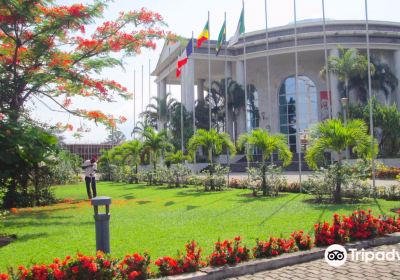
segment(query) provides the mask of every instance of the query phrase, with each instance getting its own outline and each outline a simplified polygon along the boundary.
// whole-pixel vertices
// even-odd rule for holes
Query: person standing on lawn
[[[87,160],[83,162],[82,168],[84,169],[85,175],[86,190],[87,190],[88,199],[92,199],[92,191],[93,193],[93,197],[97,197],[96,184],[96,180],[95,176],[97,169],[97,157],[93,156],[91,160]]]

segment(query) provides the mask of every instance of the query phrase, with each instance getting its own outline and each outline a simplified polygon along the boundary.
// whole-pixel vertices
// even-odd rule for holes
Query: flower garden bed
[[[9,274],[0,274],[0,280],[19,279],[58,279],[145,279],[154,277],[179,275],[178,278],[213,279],[236,276],[312,260],[323,256],[324,249],[320,248],[336,243],[352,247],[361,247],[376,246],[384,244],[391,244],[400,242],[400,216],[389,217],[385,216],[374,217],[370,211],[355,211],[349,216],[335,214],[332,223],[324,222],[315,225],[315,240],[301,231],[295,231],[288,239],[271,237],[267,240],[258,240],[252,250],[241,244],[241,237],[236,237],[233,241],[227,240],[215,242],[214,252],[204,259],[201,254],[202,251],[194,240],[186,245],[186,253],[181,252],[175,257],[166,256],[158,259],[153,263],[159,269],[157,273],[151,271],[151,262],[149,253],[128,255],[124,259],[120,260],[99,253],[96,257],[79,255],[74,258],[67,256],[64,260],[56,259],[49,265],[35,265],[29,268],[21,266],[14,270],[10,269]],[[348,242],[360,241],[354,244]],[[316,248],[312,248],[315,244]]]

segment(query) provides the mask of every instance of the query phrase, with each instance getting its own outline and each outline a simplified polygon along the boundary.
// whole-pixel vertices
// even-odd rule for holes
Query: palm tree
[[[136,139],[136,140],[129,141],[122,144],[121,145],[116,147],[111,150],[111,158],[118,161],[119,164],[125,165],[134,166],[135,168],[134,175],[133,177],[135,181],[135,183],[138,183],[138,165],[140,164],[141,160],[141,154],[143,149],[143,145],[142,142]]]
[[[245,108],[244,87],[235,81],[231,78],[227,78],[227,83],[228,105],[228,110],[232,115],[232,121],[236,130],[232,132],[236,140],[237,118],[240,113],[240,110]],[[225,118],[225,80],[223,79],[220,81],[213,81],[211,87],[211,102],[213,119],[215,124],[218,131],[223,127],[223,123]],[[252,84],[248,84],[247,87],[248,96],[250,107],[249,109],[252,115],[255,115],[254,120],[259,120],[259,115],[258,104],[255,104],[256,87]],[[199,118],[204,117],[196,111],[196,116]],[[258,126],[258,122],[254,123],[254,127]],[[206,100],[208,104],[208,99],[206,99]]]
[[[219,82],[214,80],[211,84],[211,93],[207,96],[206,101],[209,105],[211,101],[212,124],[217,131],[223,131],[224,121],[225,117],[225,81],[224,79]],[[209,91],[208,88],[207,91]]]
[[[277,152],[279,159],[283,161],[283,166],[287,166],[291,163],[292,159],[292,154],[288,146],[287,142],[287,138],[285,135],[281,134],[270,135],[267,130],[263,129],[256,129],[251,132],[243,134],[239,137],[238,144],[238,148],[243,149],[246,145],[250,145],[253,147],[257,147],[261,153],[262,157],[261,169],[262,173],[262,183],[263,195],[266,196],[268,192],[267,188],[266,179],[267,159],[271,157],[274,152]]]
[[[167,124],[170,120],[170,114],[175,108],[177,101],[175,98],[172,98],[170,93],[168,93],[163,97],[154,97],[152,98],[155,102],[147,105],[146,110],[139,115],[145,117],[143,118],[148,119],[148,122],[154,124],[153,128],[154,127],[160,130],[166,129]],[[162,127],[158,127],[159,124]]]
[[[154,170],[156,170],[156,166],[159,159],[165,151],[173,150],[173,146],[168,140],[167,133],[164,129],[160,132],[156,132],[153,127],[148,127],[144,129],[142,134],[143,140],[143,151],[149,155],[149,159],[153,166]]]
[[[131,135],[132,135],[136,134],[142,136],[143,134],[143,133],[147,127],[151,127],[155,128],[153,124],[149,122],[150,121],[146,118],[145,117],[143,121],[137,121],[134,128],[131,133]]]
[[[375,71],[371,78],[372,84],[372,88],[377,91],[382,90],[385,96],[385,101],[386,105],[390,105],[390,94],[397,88],[398,84],[398,79],[394,73],[391,70],[388,64],[383,63],[376,58],[373,57],[371,60],[375,67]]]
[[[372,56],[371,58],[371,62],[374,67],[375,71],[371,74],[371,86],[374,91],[378,92],[383,92],[385,99],[385,104],[388,105],[391,103],[391,95],[398,86],[398,80],[395,74],[391,70],[389,65],[380,61],[378,57]],[[359,93],[363,102],[367,102],[368,82],[368,74],[366,70],[362,76],[352,77],[349,82],[349,89],[356,89]]]
[[[176,153],[170,152],[166,153],[165,158],[165,162],[168,168],[172,164],[176,164],[181,163],[187,160],[188,161],[192,160],[191,159],[190,155],[184,155],[184,153],[180,150],[179,149]]]
[[[225,133],[218,133],[214,128],[209,131],[203,129],[199,129],[189,140],[188,145],[188,150],[192,155],[196,152],[198,148],[202,148],[208,152],[208,160],[211,164],[210,169],[210,174],[212,175],[214,171],[213,160],[213,156],[216,156],[222,153],[224,148],[229,150],[231,156],[234,156],[236,154],[236,150],[235,146],[231,140],[229,134]],[[214,186],[211,180],[211,190],[214,190]]]
[[[183,132],[184,146],[186,145],[188,140],[193,134],[193,116],[191,112],[187,111],[184,105],[180,102],[176,102],[174,109],[171,111],[169,125],[168,124],[171,140],[170,142],[174,145],[175,149],[181,149],[181,130],[183,127]],[[182,105],[183,125],[181,123],[181,107]]]
[[[310,145],[305,155],[305,159],[310,168],[315,169],[324,164],[325,160],[324,155],[325,151],[336,152],[338,156],[337,158],[336,187],[334,194],[334,203],[341,203],[342,164],[342,162],[347,147],[352,148],[353,153],[364,159],[371,157],[372,153],[371,148],[371,139],[368,133],[368,129],[365,123],[361,120],[355,119],[349,120],[347,124],[343,124],[341,120],[337,119],[331,119],[318,124],[310,137]],[[376,144],[373,153],[375,154],[377,149]]]
[[[328,68],[330,72],[338,76],[339,81],[344,83],[345,87],[345,97],[349,98],[349,82],[351,78],[355,77],[359,77],[363,76],[366,71],[367,73],[368,63],[367,58],[363,55],[359,54],[358,50],[353,48],[345,49],[339,46],[339,56],[330,56],[328,59]],[[324,77],[326,76],[326,70],[325,66],[321,71],[321,76]],[[371,73],[374,73],[375,70],[373,65],[371,63]]]

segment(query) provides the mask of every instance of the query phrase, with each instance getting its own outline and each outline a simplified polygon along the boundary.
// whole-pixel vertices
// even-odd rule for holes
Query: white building
[[[259,127],[269,129],[274,133],[280,132],[288,135],[288,141],[293,151],[297,150],[296,146],[297,128],[302,133],[315,123],[328,118],[329,114],[328,108],[331,107],[332,116],[337,117],[342,110],[337,76],[331,74],[329,79],[331,84],[329,90],[325,80],[321,78],[320,71],[325,65],[325,55],[323,26],[321,21],[297,23],[298,77],[298,86],[297,97],[295,90],[295,33],[294,24],[270,29],[268,33],[268,52],[267,47],[265,30],[245,33],[246,51],[247,83],[256,86],[260,120],[253,120],[251,127],[256,123]],[[192,111],[194,100],[203,99],[205,88],[208,88],[208,53],[207,42],[199,49],[195,49],[188,62],[183,69],[181,79],[175,78],[176,62],[181,48],[178,44],[170,46],[165,45],[153,74],[157,76],[158,96],[166,95],[167,84],[180,84],[183,95],[183,102],[188,111]],[[397,77],[400,78],[400,23],[371,21],[369,25],[370,43],[371,54],[388,64]],[[346,48],[356,48],[363,52],[366,48],[366,26],[364,21],[326,21],[327,56],[338,56],[338,46]],[[227,50],[227,76],[244,85],[244,65],[243,38],[237,43]],[[216,41],[211,41],[211,80],[219,81],[225,77],[225,49],[221,50],[219,56],[215,56],[215,47]],[[237,136],[246,131],[244,109],[237,116]],[[393,94],[393,101],[400,105],[400,91],[398,87]],[[269,69],[270,85],[268,91],[267,80],[267,53],[269,57]],[[228,131],[232,135],[233,126],[231,113],[229,115]],[[327,92],[331,92],[331,106],[328,105],[328,96]],[[350,96],[350,102],[354,102]]]

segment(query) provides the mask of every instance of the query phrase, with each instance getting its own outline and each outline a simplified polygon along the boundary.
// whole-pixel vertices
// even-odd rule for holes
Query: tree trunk
[[[339,157],[337,170],[336,185],[336,189],[334,195],[334,203],[339,204],[342,202],[341,191],[341,186],[342,180],[341,175],[342,177],[341,170],[341,161]],[[340,158],[340,155],[339,156]]]
[[[17,184],[15,179],[11,179],[11,181],[7,191],[5,194],[3,201],[3,207],[6,209],[16,207],[17,189]]]
[[[135,183],[138,184],[139,183],[138,176],[138,164],[135,164]]]
[[[261,167],[262,175],[262,182],[263,196],[267,196],[267,192],[266,175],[266,165],[264,161],[263,162]]]
[[[215,191],[214,179],[213,178],[214,171],[214,167],[213,163],[211,163],[210,168],[210,189],[211,191]]]

